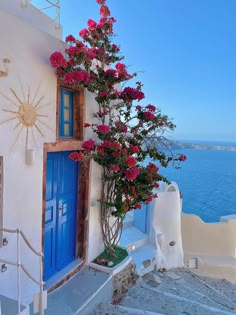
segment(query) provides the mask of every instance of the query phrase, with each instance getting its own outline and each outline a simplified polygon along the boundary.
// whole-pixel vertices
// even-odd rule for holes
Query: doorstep
[[[59,288],[54,291],[48,295],[48,306],[44,313],[46,315],[86,315],[90,312],[99,304],[103,302],[107,302],[108,303],[112,301],[113,293],[113,289],[112,276],[106,273],[101,271],[97,271],[85,265],[81,270],[68,281]],[[31,314],[33,314],[33,306],[31,305]]]

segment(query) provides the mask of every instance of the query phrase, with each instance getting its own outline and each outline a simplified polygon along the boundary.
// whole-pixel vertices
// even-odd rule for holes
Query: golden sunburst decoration
[[[0,122],[0,126],[1,125],[10,121],[16,120],[17,124],[15,125],[14,130],[19,129],[14,142],[11,147],[11,151],[12,151],[24,129],[26,130],[25,149],[28,149],[29,137],[29,132],[31,132],[32,138],[36,146],[35,134],[34,131],[37,131],[43,138],[44,135],[41,129],[41,125],[46,127],[51,130],[53,130],[41,119],[49,117],[39,112],[41,108],[49,105],[49,103],[43,103],[44,97],[45,96],[39,97],[38,94],[40,87],[39,85],[31,99],[31,92],[29,87],[26,95],[23,89],[22,84],[20,84],[22,96],[18,96],[16,92],[11,88],[10,89],[12,97],[8,97],[0,91],[0,95],[4,98],[10,103],[12,108],[3,108],[2,110],[12,115],[8,118]]]

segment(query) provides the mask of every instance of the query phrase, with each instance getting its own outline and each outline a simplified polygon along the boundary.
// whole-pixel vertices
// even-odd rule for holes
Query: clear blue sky
[[[195,139],[236,141],[236,4],[236,0],[107,0],[112,14],[117,20],[115,27],[116,38],[114,43],[119,44],[130,72],[140,71],[138,79],[143,82],[146,96],[146,102],[158,106],[166,114],[173,119],[177,127],[173,135],[174,139]],[[63,26],[63,37],[72,34],[77,36],[79,31],[86,26],[87,19],[91,18],[97,21],[99,16],[98,11],[99,7],[94,0],[61,0],[61,22]]]

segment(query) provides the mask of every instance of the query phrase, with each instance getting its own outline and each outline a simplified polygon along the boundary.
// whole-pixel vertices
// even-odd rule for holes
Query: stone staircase
[[[154,270],[156,261],[156,247],[151,242],[148,234],[143,233],[139,229],[135,227],[132,216],[124,221],[123,228],[122,237],[121,235],[120,245],[126,248],[130,254],[134,263],[136,266],[136,271],[138,275],[142,276],[147,273]]]

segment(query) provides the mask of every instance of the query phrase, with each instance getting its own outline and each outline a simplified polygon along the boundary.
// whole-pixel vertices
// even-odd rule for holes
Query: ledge
[[[89,265],[89,267],[93,268],[93,269],[102,271],[107,273],[113,275],[113,276],[121,271],[132,261],[132,258],[129,254],[122,262],[117,265],[113,267],[110,267],[102,266],[98,264],[91,262]]]

